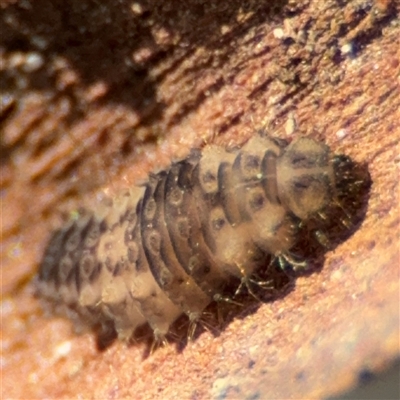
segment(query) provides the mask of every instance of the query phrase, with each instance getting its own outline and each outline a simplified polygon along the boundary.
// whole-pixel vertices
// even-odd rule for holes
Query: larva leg
[[[160,346],[163,346],[164,347],[168,345],[168,342],[166,338],[164,333],[160,333],[157,329],[153,331],[154,338],[153,336],[153,338],[150,350],[150,354],[152,355]]]
[[[105,314],[106,312],[113,321],[114,321],[115,329],[118,335],[118,338],[122,340],[129,340],[138,326],[142,325],[147,322],[146,318],[143,316],[134,303],[131,298],[127,298],[119,303],[113,304],[108,304],[103,307]]]
[[[281,253],[276,257],[278,261],[280,268],[284,271],[286,270],[288,266],[292,267],[295,271],[307,269],[308,265],[307,261],[298,258],[292,254],[288,252],[284,253]]]
[[[189,325],[188,330],[187,337],[189,341],[192,341],[195,335],[195,331],[196,331],[198,325],[199,319],[190,319],[189,321]]]
[[[214,301],[218,303],[227,303],[238,306],[243,306],[243,304],[238,302],[234,300],[230,297],[224,296],[220,294],[218,294],[214,296],[213,301]]]

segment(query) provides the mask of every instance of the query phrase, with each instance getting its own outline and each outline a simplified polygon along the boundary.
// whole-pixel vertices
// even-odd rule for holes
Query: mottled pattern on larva
[[[184,312],[192,322],[198,320],[207,306],[214,300],[231,298],[236,292],[231,283],[249,282],[268,257],[289,262],[293,259],[290,251],[299,240],[298,233],[300,226],[310,225],[311,234],[322,242],[326,241],[323,232],[324,223],[329,227],[330,210],[341,206],[340,202],[346,191],[353,192],[356,179],[350,179],[349,158],[333,156],[328,147],[311,139],[301,138],[288,145],[283,141],[257,135],[240,148],[228,151],[211,144],[200,151],[195,151],[185,160],[175,163],[167,170],[151,176],[147,184],[125,191],[115,198],[104,202],[93,212],[85,212],[56,232],[50,241],[37,278],[38,289],[42,296],[52,301],[59,307],[74,311],[90,324],[112,322],[121,338],[129,338],[137,327],[147,322],[160,340],[167,334],[171,324]]]

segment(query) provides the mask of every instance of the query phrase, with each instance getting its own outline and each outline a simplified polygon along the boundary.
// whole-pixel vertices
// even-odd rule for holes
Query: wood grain
[[[30,3],[2,2],[0,18],[2,107],[0,115],[1,143],[2,232],[1,251],[2,281],[2,398],[175,398],[323,398],[355,385],[364,371],[377,372],[399,356],[399,211],[400,30],[397,1],[284,1],[267,2],[211,1],[128,3],[101,2],[103,6],[73,1],[67,5],[37,1]],[[207,330],[180,352],[172,345],[157,350],[151,357],[144,358],[145,340],[129,347],[118,342],[99,353],[92,334],[75,335],[67,321],[47,318],[32,295],[30,280],[37,269],[49,234],[62,222],[62,214],[93,202],[104,192],[109,194],[142,180],[151,171],[164,168],[174,159],[184,158],[192,148],[209,141],[227,146],[242,143],[264,126],[280,137],[304,135],[326,142],[337,152],[349,154],[354,160],[368,164],[372,184],[366,218],[353,236],[326,255],[321,272],[297,280],[293,291],[274,302],[244,310],[215,337]]]

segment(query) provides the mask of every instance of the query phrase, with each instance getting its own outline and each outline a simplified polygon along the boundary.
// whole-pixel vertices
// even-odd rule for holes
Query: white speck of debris
[[[333,272],[330,278],[333,281],[340,282],[343,278],[343,271],[339,270],[337,270]]]
[[[71,341],[64,341],[55,348],[54,355],[56,359],[62,358],[67,356],[70,352],[72,347]]]
[[[336,133],[336,137],[340,140],[345,138],[348,134],[348,131],[345,129],[339,129]]]
[[[343,45],[340,50],[343,55],[351,55],[353,53],[354,49],[354,47],[352,43],[351,42]]]
[[[131,4],[131,11],[135,14],[139,16],[142,14],[143,14],[144,10],[143,6],[138,2],[135,2]]]
[[[292,136],[296,129],[296,120],[294,115],[291,111],[289,114],[285,124],[285,131],[288,136]]]
[[[23,68],[26,72],[33,72],[39,69],[43,66],[44,62],[44,60],[40,53],[34,52],[29,52],[31,53],[27,53],[25,61]]]
[[[223,35],[229,33],[231,31],[231,27],[230,29],[229,25],[222,25],[221,28],[221,34]]]
[[[277,28],[273,30],[273,34],[276,39],[283,39],[285,36],[285,34],[282,28]]]
[[[256,345],[249,348],[249,353],[250,357],[254,357],[259,354],[260,350],[258,345]]]

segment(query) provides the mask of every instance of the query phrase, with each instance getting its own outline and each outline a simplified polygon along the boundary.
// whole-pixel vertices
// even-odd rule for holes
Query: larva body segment
[[[261,267],[266,267],[266,258],[291,260],[290,251],[299,239],[298,231],[300,226],[311,225],[310,232],[318,238],[323,236],[324,218],[330,220],[330,210],[341,206],[341,198],[346,191],[353,191],[355,179],[350,179],[350,159],[334,156],[327,146],[307,138],[298,139],[289,144],[280,140],[257,135],[240,148],[228,151],[214,145],[207,146],[201,151],[195,151],[185,160],[175,163],[167,170],[151,176],[147,184],[124,192],[108,203],[100,205],[95,212],[86,212],[57,231],[49,242],[38,276],[37,285],[39,293],[58,307],[73,311],[91,324],[112,322],[121,338],[129,338],[138,326],[149,323],[157,339],[162,339],[168,332],[171,324],[184,312],[192,322],[198,320],[207,306],[214,300],[233,296],[232,282],[239,283],[251,279]]]

